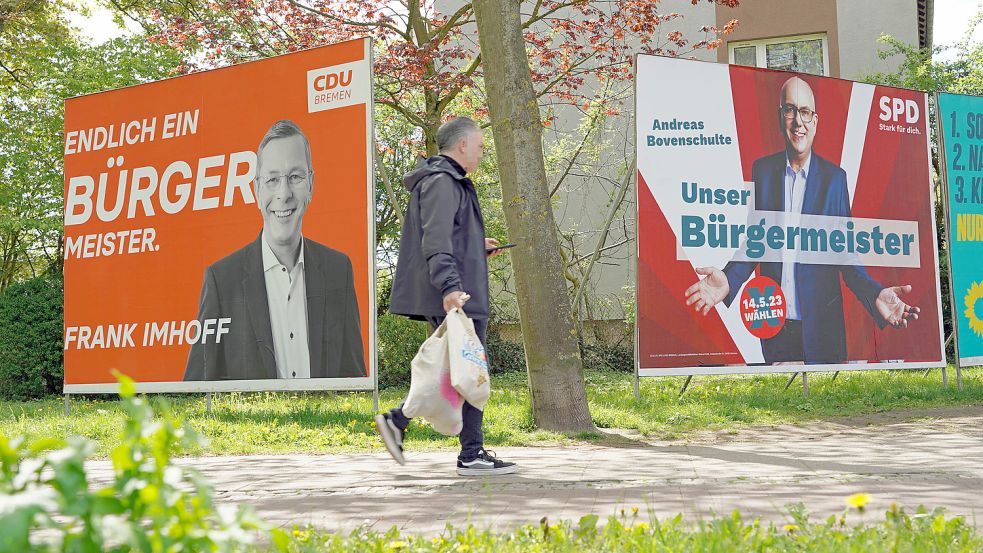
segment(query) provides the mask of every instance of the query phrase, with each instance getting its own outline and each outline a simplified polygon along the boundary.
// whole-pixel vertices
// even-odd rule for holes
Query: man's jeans
[[[482,427],[483,411],[464,401],[462,408],[463,427],[460,435],[461,451],[458,457],[464,461],[469,461],[474,459],[483,447],[483,438]],[[402,430],[406,430],[411,420],[402,413],[403,402],[399,406],[390,411],[393,423]],[[476,333],[482,345],[486,347],[487,319],[472,319]],[[443,322],[445,317],[426,317],[434,332]]]

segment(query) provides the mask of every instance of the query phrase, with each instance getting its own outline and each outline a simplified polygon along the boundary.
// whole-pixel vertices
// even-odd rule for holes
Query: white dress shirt
[[[811,153],[798,172],[794,171],[787,159],[784,182],[784,211],[788,214],[785,222],[787,226],[799,226],[799,220],[802,213],[806,184],[811,163]],[[797,242],[795,251],[791,251],[786,247],[783,251],[782,258],[783,262],[781,287],[787,302],[786,319],[801,320],[798,301],[795,278],[795,273],[798,244]]]
[[[291,271],[278,261],[268,243],[264,232],[262,243],[263,264],[278,378],[310,378],[310,356],[308,344],[307,311],[303,239],[297,262]]]

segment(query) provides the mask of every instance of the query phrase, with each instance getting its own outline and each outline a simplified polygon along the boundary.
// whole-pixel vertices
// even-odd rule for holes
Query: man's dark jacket
[[[799,263],[795,265],[795,286],[802,323],[804,359],[807,364],[838,363],[847,359],[843,298],[841,292],[840,277],[881,328],[887,324],[876,308],[875,302],[882,286],[871,278],[863,266],[853,265],[824,265]],[[807,178],[802,210],[802,214],[844,217],[852,217],[845,170],[813,153]],[[756,160],[752,166],[756,211],[785,211],[785,171],[787,163],[787,154],[783,151]],[[782,280],[783,264],[779,262],[755,262],[740,261],[729,263],[723,270],[729,281],[730,292],[724,301],[729,306],[736,298],[746,280],[758,266],[760,275],[769,277],[779,284]],[[785,352],[781,351],[781,341],[776,338],[762,340],[763,355],[767,362],[788,360]]]
[[[390,313],[415,317],[442,317],[446,315],[442,305],[443,297],[454,291],[462,291],[472,296],[464,309],[470,318],[487,319],[489,314],[487,254],[484,241],[485,229],[475,187],[459,165],[448,157],[436,156],[420,161],[417,168],[404,176],[404,185],[411,195],[406,211],[390,305]]]
[[[220,344],[216,344],[214,335],[208,336],[207,342],[193,345],[188,359],[184,380],[209,380],[272,379],[278,377],[263,264],[261,234],[258,239],[208,267],[205,271],[200,299],[198,320],[230,317],[229,333],[224,335]],[[366,375],[358,306],[354,288],[352,264],[347,255],[304,238],[305,281],[308,319],[308,339],[311,378],[338,377],[361,377]]]

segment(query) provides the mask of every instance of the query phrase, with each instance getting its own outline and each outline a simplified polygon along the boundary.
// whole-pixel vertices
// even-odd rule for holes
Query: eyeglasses
[[[292,189],[299,189],[306,185],[311,174],[305,173],[293,173],[288,175],[272,176],[267,177],[262,180],[262,183],[264,187],[270,190],[274,190],[278,187],[281,180],[286,180]]]
[[[789,119],[790,120],[795,118],[796,114],[798,114],[803,123],[811,123],[817,114],[815,111],[807,108],[799,108],[795,106],[786,104],[780,107],[780,111],[785,119]]]

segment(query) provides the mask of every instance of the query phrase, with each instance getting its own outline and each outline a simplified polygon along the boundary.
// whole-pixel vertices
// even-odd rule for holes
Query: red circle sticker
[[[750,333],[758,338],[765,339],[774,337],[783,327],[786,319],[787,311],[786,298],[779,284],[769,277],[759,276],[749,281],[742,292],[740,302],[740,311],[741,319]]]

